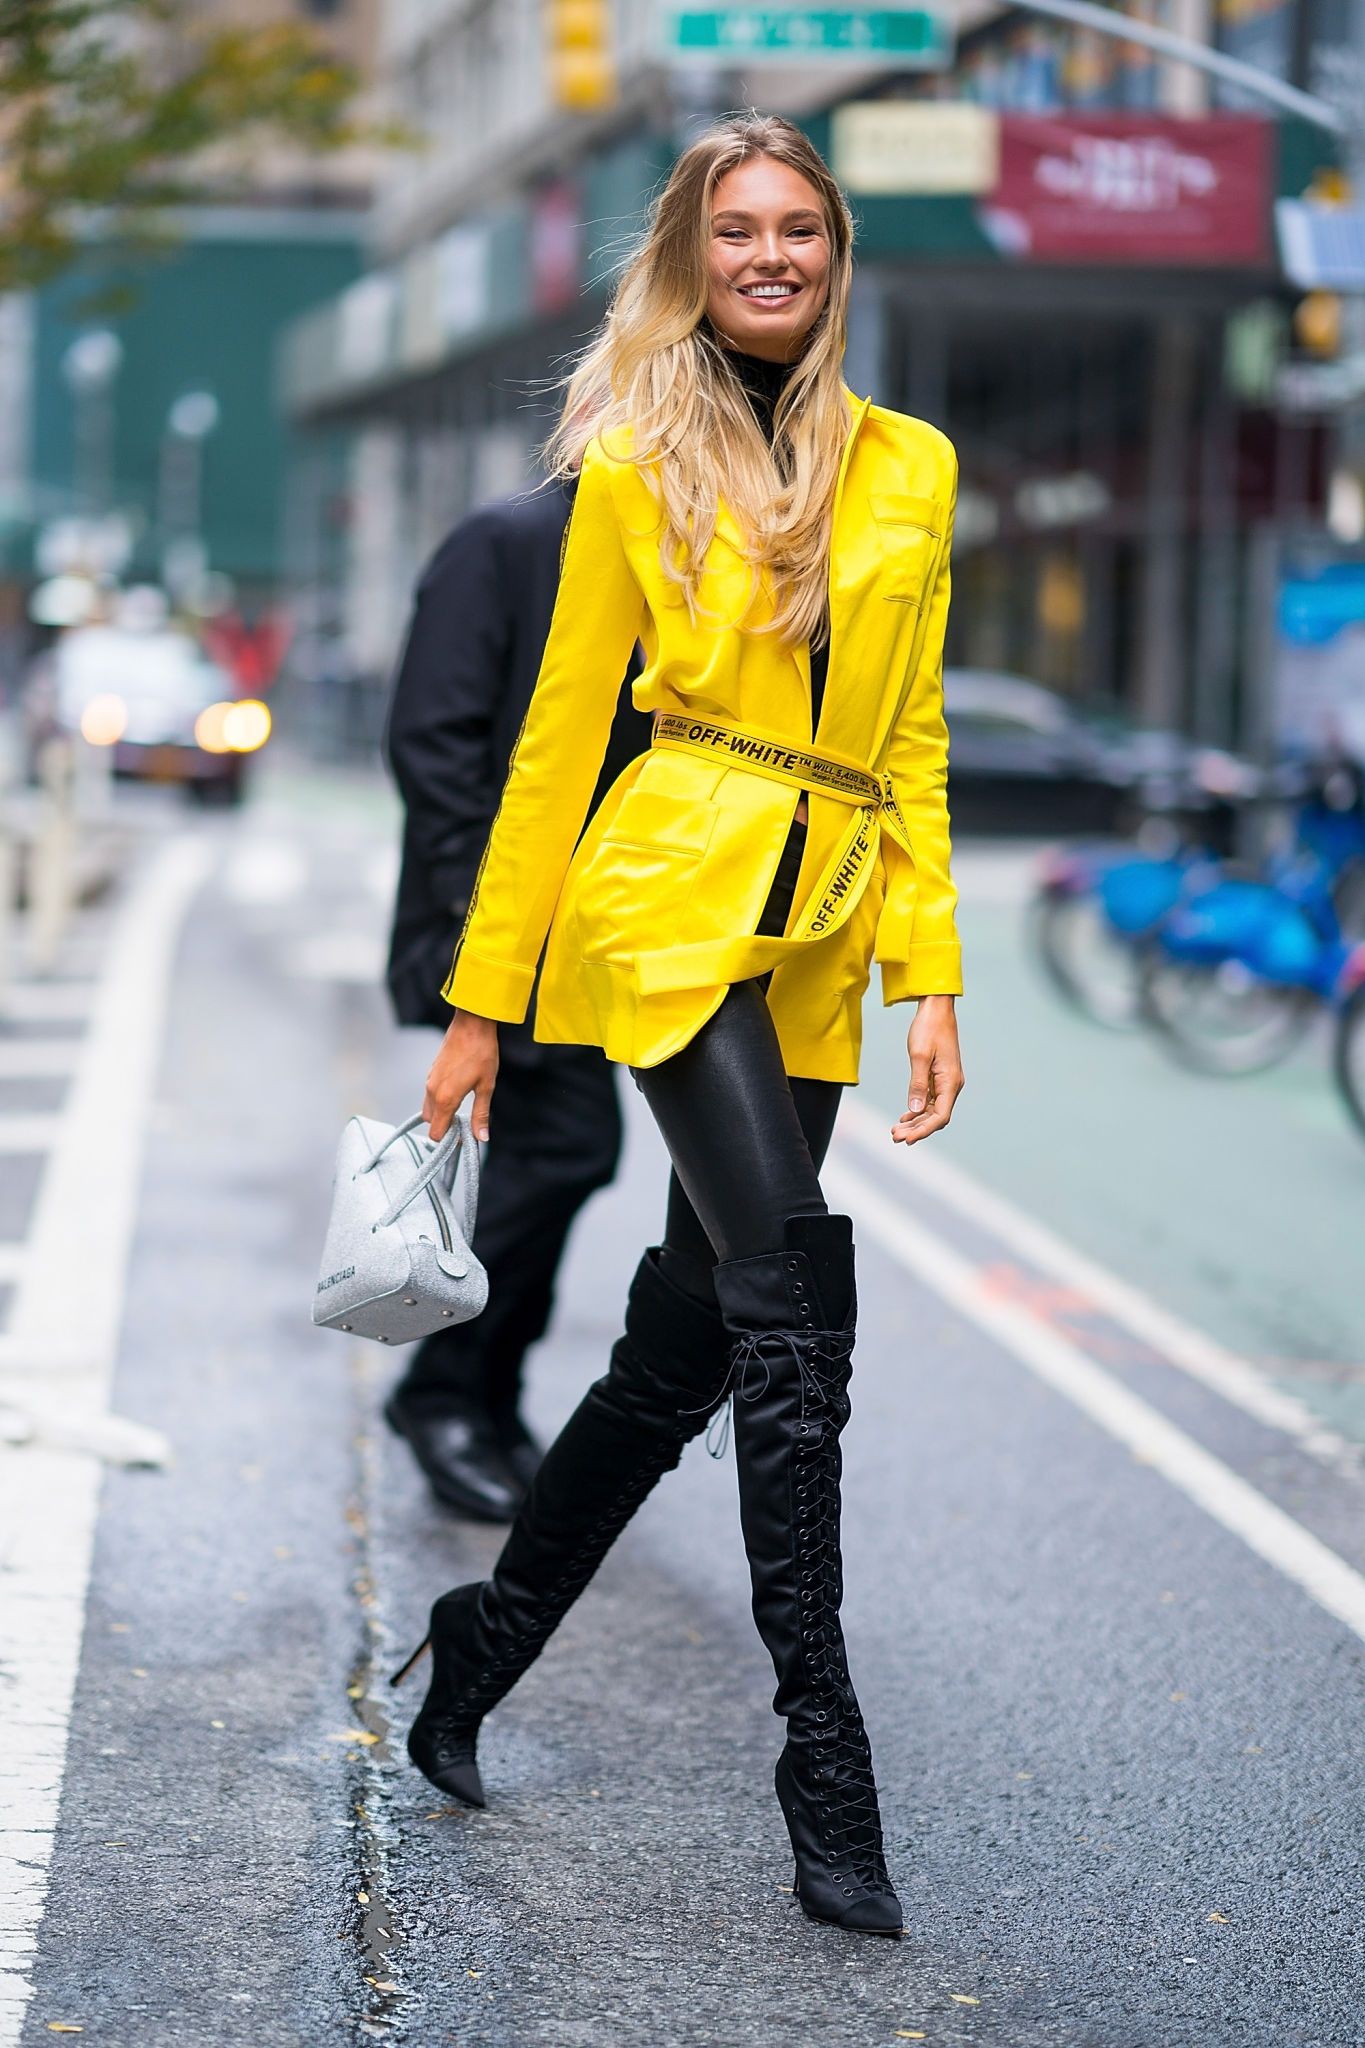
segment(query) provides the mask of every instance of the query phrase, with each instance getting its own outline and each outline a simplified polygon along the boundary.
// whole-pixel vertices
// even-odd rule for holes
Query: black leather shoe
[[[498,1440],[504,1461],[522,1490],[528,1492],[544,1457],[543,1449],[514,1410],[508,1417],[498,1417],[497,1426]]]
[[[514,1518],[525,1491],[505,1457],[492,1419],[479,1406],[460,1404],[437,1407],[395,1391],[383,1410],[390,1427],[407,1441],[439,1502],[463,1517],[489,1523],[510,1523]]]

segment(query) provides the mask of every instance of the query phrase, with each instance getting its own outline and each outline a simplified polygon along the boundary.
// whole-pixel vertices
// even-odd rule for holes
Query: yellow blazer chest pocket
[[[879,583],[884,597],[892,601],[922,604],[930,587],[946,524],[946,510],[937,500],[906,494],[872,493],[868,501],[877,525],[880,559]]]
[[[676,927],[684,912],[716,822],[717,808],[708,801],[682,798],[638,787],[626,793],[580,879],[574,903],[584,958],[594,960],[617,958],[658,947]]]

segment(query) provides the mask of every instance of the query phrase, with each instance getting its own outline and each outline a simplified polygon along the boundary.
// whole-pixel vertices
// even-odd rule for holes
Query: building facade
[[[472,504],[531,478],[563,365],[601,316],[614,270],[689,123],[708,103],[759,104],[801,120],[849,189],[859,221],[859,264],[847,362],[851,386],[944,426],[963,461],[951,659],[1032,676],[1077,696],[1220,740],[1247,739],[1260,716],[1255,573],[1267,524],[1297,533],[1323,525],[1334,457],[1331,419],[1276,402],[1298,298],[1277,256],[1273,209],[1332,173],[1333,138],[1131,45],[994,7],[961,12],[949,63],[934,71],[881,69],[846,59],[696,74],[663,48],[660,8],[645,0],[609,6],[611,89],[603,104],[566,110],[554,96],[554,0],[394,0],[383,21],[384,74],[400,114],[431,129],[432,148],[400,166],[376,205],[370,270],[350,290],[295,325],[281,370],[295,440],[300,533],[316,532],[337,488],[338,434],[349,437],[348,543],[300,566],[336,579],[330,601],[352,661],[380,686],[394,656],[414,574],[451,521]],[[1355,32],[1346,0],[1168,0],[1161,21],[1302,84],[1322,79]],[[1145,20],[1159,0],[1131,0]]]

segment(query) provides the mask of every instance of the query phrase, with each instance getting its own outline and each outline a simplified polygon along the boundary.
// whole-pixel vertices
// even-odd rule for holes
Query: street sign
[[[766,63],[840,59],[905,68],[941,68],[950,63],[954,41],[948,19],[926,8],[814,7],[790,5],[674,9],[666,19],[666,36],[671,51],[688,61],[730,64],[746,59]]]
[[[994,110],[970,103],[879,99],[850,102],[836,108],[832,115],[831,168],[847,190],[862,195],[984,194],[998,183],[1000,117]]]
[[[1365,209],[1284,199],[1276,201],[1276,225],[1283,268],[1291,282],[1303,289],[1328,289],[1353,293],[1365,292]]]

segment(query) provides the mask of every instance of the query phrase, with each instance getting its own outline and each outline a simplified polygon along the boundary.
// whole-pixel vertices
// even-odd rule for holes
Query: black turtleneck
[[[749,401],[759,426],[771,446],[774,438],[776,408],[791,373],[792,366],[728,350],[726,359],[733,369]],[[827,637],[820,647],[810,649],[812,708],[812,731],[818,725],[828,674],[829,647]]]

